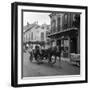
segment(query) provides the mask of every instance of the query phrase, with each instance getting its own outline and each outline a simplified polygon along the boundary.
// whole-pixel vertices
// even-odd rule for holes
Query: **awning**
[[[50,38],[59,38],[63,36],[76,36],[78,32],[78,28],[70,28],[66,29],[62,31],[56,32],[47,36]]]

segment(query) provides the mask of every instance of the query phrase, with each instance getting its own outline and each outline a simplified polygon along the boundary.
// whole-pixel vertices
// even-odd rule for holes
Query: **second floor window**
[[[27,34],[26,36],[26,42],[27,40]]]
[[[24,35],[23,40],[25,43],[25,37]]]
[[[73,14],[73,27],[81,28],[80,27],[80,15],[78,14]]]
[[[31,34],[31,40],[33,40],[33,31]]]
[[[51,33],[54,33],[56,30],[56,20],[54,18],[51,22]]]
[[[58,17],[57,20],[57,30],[60,31],[60,17]]]
[[[57,31],[56,30],[56,20],[53,20],[53,32]]]
[[[66,29],[68,25],[68,16],[69,15],[65,14],[64,19],[64,29]]]
[[[44,32],[41,32],[41,41],[44,41]]]
[[[29,42],[31,40],[30,35],[29,33]]]

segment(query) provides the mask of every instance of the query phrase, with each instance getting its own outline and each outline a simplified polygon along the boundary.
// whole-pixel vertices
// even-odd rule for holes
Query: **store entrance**
[[[57,46],[58,44],[61,48],[61,40],[57,40]]]
[[[71,50],[70,48],[72,54],[73,53],[77,53],[77,40],[74,36],[74,38],[71,38],[71,43],[70,41],[71,45]]]

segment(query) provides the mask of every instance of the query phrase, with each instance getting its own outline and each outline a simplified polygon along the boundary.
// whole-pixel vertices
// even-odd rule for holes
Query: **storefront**
[[[70,53],[80,53],[78,52],[80,48],[79,49],[80,45],[79,42],[80,41],[78,37],[80,36],[78,33],[78,29],[74,28],[67,30],[62,32],[56,33],[49,36],[52,40],[53,38],[53,42],[50,43],[53,43],[54,47],[56,45],[60,45],[61,49],[61,55],[64,57],[70,57]]]

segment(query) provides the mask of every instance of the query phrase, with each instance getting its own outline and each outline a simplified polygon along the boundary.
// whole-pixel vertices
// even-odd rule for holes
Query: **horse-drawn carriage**
[[[59,47],[58,46],[47,48],[49,49],[42,49],[38,46],[35,46],[35,50],[34,48],[30,53],[29,51],[30,55],[30,60],[32,63],[33,59],[33,58],[39,63],[40,63],[44,60],[47,60],[49,62],[47,63],[53,64],[57,63],[56,62],[57,55],[59,57],[59,61],[60,61],[61,53],[61,51]]]

